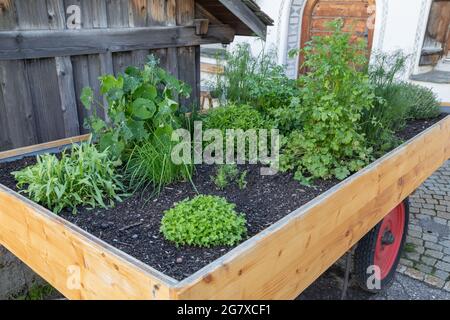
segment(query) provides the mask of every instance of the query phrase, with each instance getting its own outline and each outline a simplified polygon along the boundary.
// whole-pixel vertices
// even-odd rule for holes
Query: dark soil
[[[185,198],[197,196],[191,182],[182,182],[167,187],[156,197],[152,198],[150,192],[143,192],[132,196],[117,204],[115,208],[90,210],[80,207],[78,215],[73,215],[69,212],[62,212],[61,216],[92,234],[171,277],[180,280],[194,273],[232,249],[228,247],[205,248],[183,247],[178,248],[164,239],[159,230],[163,212]],[[248,224],[248,237],[252,237],[293,211],[337,184],[338,180],[318,181],[311,187],[301,186],[290,173],[271,176],[261,176],[258,166],[241,166],[240,170],[248,170],[247,180],[248,184],[246,190],[240,190],[236,184],[231,184],[223,191],[217,189],[212,181],[211,176],[215,176],[215,166],[197,166],[194,183],[199,193],[223,196],[229,201],[237,204],[237,211],[245,213]],[[10,173],[35,163],[35,158],[26,158],[13,162],[0,164],[0,183],[16,191],[15,181]],[[443,117],[427,121],[413,121],[398,135],[401,139],[408,140],[440,120]]]

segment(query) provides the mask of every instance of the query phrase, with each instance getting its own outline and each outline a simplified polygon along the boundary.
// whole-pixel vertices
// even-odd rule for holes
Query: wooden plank
[[[175,283],[173,279],[166,277],[155,270],[137,261],[131,257],[103,242],[54,214],[44,209],[5,187],[0,185],[0,243],[40,275],[68,299],[169,299],[172,291],[171,286]]]
[[[130,27],[143,27],[148,26],[148,0],[132,0],[130,1],[129,2],[129,10],[130,14],[129,23]]]
[[[176,11],[177,3],[176,1],[178,0],[166,0],[166,25],[169,26],[175,26],[177,22],[176,19],[177,14]]]
[[[368,17],[368,13],[367,9],[369,5],[367,1],[362,2],[360,1],[350,1],[346,2],[338,1],[319,1],[314,10],[312,15],[316,17],[352,17],[363,18]]]
[[[64,1],[60,0],[46,0],[47,6],[48,24],[50,29],[65,29],[66,25],[66,14],[64,5]]]
[[[129,26],[129,0],[107,0],[108,25],[109,28],[121,28]]]
[[[176,299],[293,299],[314,281],[397,205],[412,192],[450,157],[450,116],[425,132],[299,209],[277,223],[179,284]]]
[[[196,3],[195,6],[195,18],[205,18],[209,20],[211,24],[223,24],[221,21],[208,11],[202,6],[200,4]]]
[[[46,0],[36,0],[32,1],[26,0],[14,0],[17,12],[19,29],[21,30],[42,29],[48,29],[49,22],[47,8]]]
[[[176,5],[176,17],[177,25],[181,25],[186,26],[193,25],[194,20],[195,16],[195,0],[177,0]]]
[[[17,27],[17,18],[15,5],[13,0],[0,0],[0,31],[5,30],[15,30]]]
[[[81,25],[83,29],[91,29],[106,28],[108,25],[108,19],[106,5],[106,0],[92,0],[88,1],[84,0],[64,0],[65,6],[67,8],[71,5],[76,5],[80,7],[82,19],[81,20]]]
[[[28,155],[34,153],[50,149],[68,145],[80,142],[86,141],[90,138],[91,134],[85,134],[87,135],[75,136],[58,140],[30,146],[15,149],[2,152],[0,152],[0,160],[5,160],[9,158],[14,158],[20,156]]]
[[[201,72],[205,73],[214,74],[223,74],[224,72],[224,67],[220,65],[208,63],[201,63]]]
[[[87,110],[83,105],[81,101],[81,96],[83,88],[91,86],[89,75],[89,71],[88,56],[72,56],[71,60],[73,67],[73,75],[75,88],[75,92],[78,114],[78,119],[80,126],[80,133],[83,134],[88,133],[88,131],[84,126],[84,120],[88,117],[92,115],[92,110]]]
[[[79,123],[77,106],[76,102],[75,87],[73,76],[73,69],[70,57],[57,57],[55,60],[57,72],[59,90],[64,127],[65,137],[71,137],[80,134],[80,123]]]
[[[124,72],[126,68],[132,65],[132,57],[130,52],[120,52],[114,54],[113,57],[114,73],[116,76]]]
[[[226,25],[216,25],[210,27],[207,36],[203,37],[195,35],[195,27],[154,27],[126,29],[100,29],[52,31],[18,31],[0,32],[0,60],[26,59],[72,55],[95,54],[111,51],[115,52],[130,51],[140,49],[151,49],[192,46],[211,43],[231,43],[234,38],[234,30]]]
[[[8,127],[9,135],[13,147],[18,147],[35,144],[37,143],[36,128],[30,90],[27,80],[25,65],[23,61],[0,61],[0,86],[2,87],[4,106],[6,110],[6,117],[8,120]]]
[[[165,0],[148,0],[148,25],[151,26],[161,26],[166,25],[166,15],[167,5]]]
[[[0,137],[0,151],[12,149],[13,147],[11,140],[9,136],[8,121],[6,114],[6,107],[4,102],[3,93],[3,87],[4,86],[0,85]]]
[[[252,30],[255,34],[264,39],[266,38],[266,25],[258,18],[254,12],[250,9],[240,0],[219,0],[225,7],[237,17]]]
[[[56,64],[54,59],[40,59],[38,60],[27,60],[25,63],[27,74],[27,83],[30,87],[31,98],[36,126],[37,140],[40,143],[60,139],[65,137],[65,133],[63,113],[61,106],[60,92],[58,90],[59,86],[57,73]]]

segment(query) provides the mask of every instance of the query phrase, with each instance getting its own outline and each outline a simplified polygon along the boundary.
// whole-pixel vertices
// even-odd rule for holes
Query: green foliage
[[[272,51],[267,52],[264,50],[256,57],[252,56],[250,45],[246,43],[237,45],[233,52],[227,52],[221,63],[224,65],[224,73],[218,75],[217,80],[212,85],[214,94],[219,98],[224,97],[229,103],[242,104],[249,104],[257,108],[265,114],[272,115],[272,112],[282,106],[288,106],[291,98],[298,94],[296,82],[287,78],[283,67],[276,64],[275,53]]]
[[[178,143],[171,141],[170,132],[162,133],[158,128],[156,134],[143,143],[135,147],[130,156],[129,162],[126,167],[126,175],[130,185],[135,188],[139,188],[148,184],[152,184],[155,190],[159,192],[163,186],[183,179],[191,180],[193,169],[193,165],[189,164],[182,164],[178,165],[173,162],[171,157],[173,148]]]
[[[214,183],[218,189],[223,190],[231,183],[235,182],[241,190],[245,189],[247,187],[247,183],[246,179],[248,174],[247,170],[240,172],[236,164],[226,164],[218,166],[216,176],[211,178]]]
[[[403,128],[406,122],[409,107],[409,103],[405,98],[402,84],[399,84],[396,80],[404,69],[405,63],[407,59],[400,51],[390,55],[384,54],[377,54],[369,69],[368,75],[376,96],[374,100],[374,107],[370,109],[364,110],[361,120],[362,130],[366,137],[368,144],[372,146],[376,155],[381,155],[397,146],[400,141],[394,136],[395,131]]]
[[[405,99],[409,102],[409,108],[408,117],[415,119],[429,119],[434,118],[440,115],[440,105],[437,96],[431,89],[417,85],[408,83],[404,83],[403,87]]]
[[[363,112],[371,108],[374,95],[369,83],[368,75],[360,70],[367,62],[364,54],[366,45],[362,42],[354,43],[350,41],[351,35],[342,31],[343,24],[342,20],[336,20],[329,26],[333,31],[330,36],[315,37],[304,50],[305,61],[304,66],[309,72],[300,79],[302,100],[293,101],[294,107],[303,123],[303,130],[294,130],[284,141],[285,146],[281,160],[282,170],[296,170],[295,178],[307,184],[311,179],[335,177],[341,179],[360,169],[370,161],[371,151],[366,145],[364,135],[360,133],[359,121]]]
[[[99,139],[99,150],[109,149],[114,158],[124,160],[135,145],[145,141],[159,128],[164,127],[166,131],[179,127],[180,121],[177,115],[179,104],[175,101],[175,97],[188,97],[190,92],[189,88],[158,66],[158,61],[153,56],[149,56],[149,60],[142,70],[132,67],[127,68],[124,74],[120,74],[117,78],[112,75],[105,75],[100,78],[101,84],[100,92],[105,96],[108,103],[108,109],[99,102],[94,101],[92,88],[84,88],[81,99],[84,105],[88,109],[94,108],[93,116],[87,121],[86,126],[93,132],[95,137]],[[106,110],[109,122],[106,122],[96,115],[98,106]]]
[[[71,208],[74,214],[78,205],[87,206],[91,208],[99,207],[105,208],[114,206],[114,200],[120,201],[124,191],[124,187],[120,181],[121,177],[116,171],[114,164],[107,151],[100,152],[90,143],[83,143],[79,145],[74,145],[69,153],[63,152],[59,160],[55,155],[48,154],[37,157],[37,163],[20,171],[12,173],[17,181],[19,189],[25,188],[20,192],[25,194],[32,200],[43,205],[57,213],[61,212],[65,208]]]
[[[247,171],[243,171],[240,175],[238,179],[237,178],[237,182],[239,189],[243,190],[246,189],[248,183],[247,182],[247,177],[248,173]]]
[[[15,300],[45,300],[57,294],[57,291],[51,286],[47,284],[41,285],[42,284],[33,283],[32,285],[26,293],[22,295],[16,297]]]
[[[400,52],[392,54],[379,54],[375,55],[374,63],[369,67],[369,76],[376,95],[374,102],[374,108],[365,111],[361,120],[362,128],[368,142],[374,149],[377,155],[381,155],[399,145],[401,141],[395,137],[395,132],[403,129],[408,119],[421,119],[432,118],[438,116],[440,112],[438,102],[436,97],[431,90],[423,87],[398,80],[401,74],[404,70],[407,57]]]
[[[165,212],[162,220],[161,231],[166,239],[178,245],[187,245],[203,247],[207,247],[225,245],[231,246],[240,242],[247,232],[245,216],[236,212],[234,204],[229,203],[223,198],[215,196],[200,195],[191,200],[187,199],[179,203],[173,208]]]
[[[260,113],[254,108],[248,105],[228,105],[230,106],[221,107],[210,110],[206,115],[202,117],[203,125],[204,129],[220,129],[225,134],[226,129],[241,129],[245,131],[251,129],[268,129],[272,127],[270,122],[266,121]]]
[[[215,177],[211,177],[217,187],[221,190],[225,189],[231,182],[235,181],[239,174],[239,170],[236,164],[226,164],[218,166],[216,175]]]

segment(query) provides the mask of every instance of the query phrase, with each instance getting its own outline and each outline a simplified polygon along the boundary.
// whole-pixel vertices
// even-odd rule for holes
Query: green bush
[[[73,145],[72,151],[62,153],[59,160],[57,156],[48,154],[37,157],[37,163],[20,171],[12,173],[17,181],[19,189],[26,188],[19,192],[29,195],[30,199],[47,207],[57,213],[61,212],[65,208],[72,208],[73,214],[77,212],[77,206],[87,206],[91,208],[99,207],[105,208],[114,206],[114,200],[120,201],[124,191],[124,187],[120,181],[121,177],[116,171],[114,164],[107,151],[99,152],[94,145],[86,142],[79,145]]]
[[[81,100],[87,109],[93,108],[94,114],[85,124],[94,133],[94,137],[99,140],[99,150],[109,149],[112,156],[117,159],[126,160],[131,150],[133,150],[135,145],[146,141],[159,128],[164,127],[166,131],[180,127],[180,120],[178,114],[179,104],[175,101],[175,97],[188,97],[191,89],[172,76],[166,71],[158,66],[158,60],[150,55],[149,60],[142,70],[134,67],[127,68],[124,74],[118,76],[108,75],[101,77],[101,93],[105,96],[109,107],[104,107],[102,103],[94,100],[92,88],[84,88]],[[104,108],[110,122],[106,122],[97,116],[99,108]]]
[[[351,43],[351,35],[342,31],[343,24],[342,20],[337,20],[330,24],[332,35],[314,38],[304,50],[305,61],[304,66],[309,72],[300,79],[302,99],[296,101],[295,109],[303,121],[303,130],[295,130],[284,141],[285,148],[281,157],[281,169],[286,170],[294,170],[296,179],[306,183],[313,179],[335,177],[341,180],[366,165],[371,160],[371,150],[366,146],[365,137],[360,132],[360,120],[363,112],[373,107],[372,103],[374,96],[367,74],[360,70],[368,62],[364,54],[365,46],[363,42]]]
[[[440,115],[440,105],[437,96],[431,89],[418,85],[408,83],[404,83],[403,87],[405,98],[409,103],[409,110],[408,117],[415,119],[429,119],[434,118]]]
[[[212,84],[214,95],[220,98],[224,97],[229,103],[242,104],[249,104],[268,115],[272,115],[273,110],[283,106],[288,106],[292,97],[298,95],[298,89],[295,81],[286,77],[284,67],[275,64],[276,56],[273,50],[268,52],[264,50],[256,57],[252,55],[250,45],[247,43],[237,45],[234,51],[226,53],[224,59],[218,58],[224,66],[224,73],[218,75],[216,81]]]
[[[423,87],[404,82],[398,80],[401,74],[404,70],[407,57],[400,52],[390,54],[379,54],[375,55],[374,61],[371,65],[368,72],[370,80],[375,92],[374,108],[365,110],[361,119],[362,131],[365,135],[368,142],[374,149],[377,155],[381,155],[397,146],[401,141],[395,137],[395,132],[403,129],[408,119],[423,119],[436,117],[440,113],[438,101],[432,91]]]
[[[241,129],[245,131],[251,129],[269,129],[272,127],[270,122],[266,121],[260,113],[254,108],[248,105],[228,105],[230,106],[221,107],[210,110],[206,115],[201,118],[203,122],[203,129],[220,129],[224,134],[227,129]]]
[[[125,170],[127,179],[130,185],[137,189],[150,183],[158,194],[163,186],[181,180],[191,180],[193,171],[193,164],[175,164],[172,160],[172,153],[173,149],[177,143],[171,140],[171,136],[167,133],[166,134],[158,132],[143,143],[135,147],[130,156],[130,158]]]
[[[246,220],[243,214],[240,214],[235,211],[235,205],[227,202],[224,198],[213,196],[201,195],[191,200],[187,199],[179,203],[173,208],[165,212],[162,220],[161,231],[167,240],[173,242],[177,245],[188,245],[202,247],[207,247],[225,245],[231,246],[240,242],[246,234]]]

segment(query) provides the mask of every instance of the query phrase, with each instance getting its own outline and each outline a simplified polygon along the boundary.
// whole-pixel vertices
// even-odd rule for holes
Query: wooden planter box
[[[412,192],[450,157],[450,115],[424,132],[284,218],[193,275],[182,281],[176,281],[109,245],[0,184],[0,243],[34,270],[69,299],[290,299],[296,297],[356,243],[388,213]],[[58,147],[70,143],[67,139],[55,143],[1,153],[0,158],[15,157],[34,151]],[[82,137],[73,141],[86,139]]]

